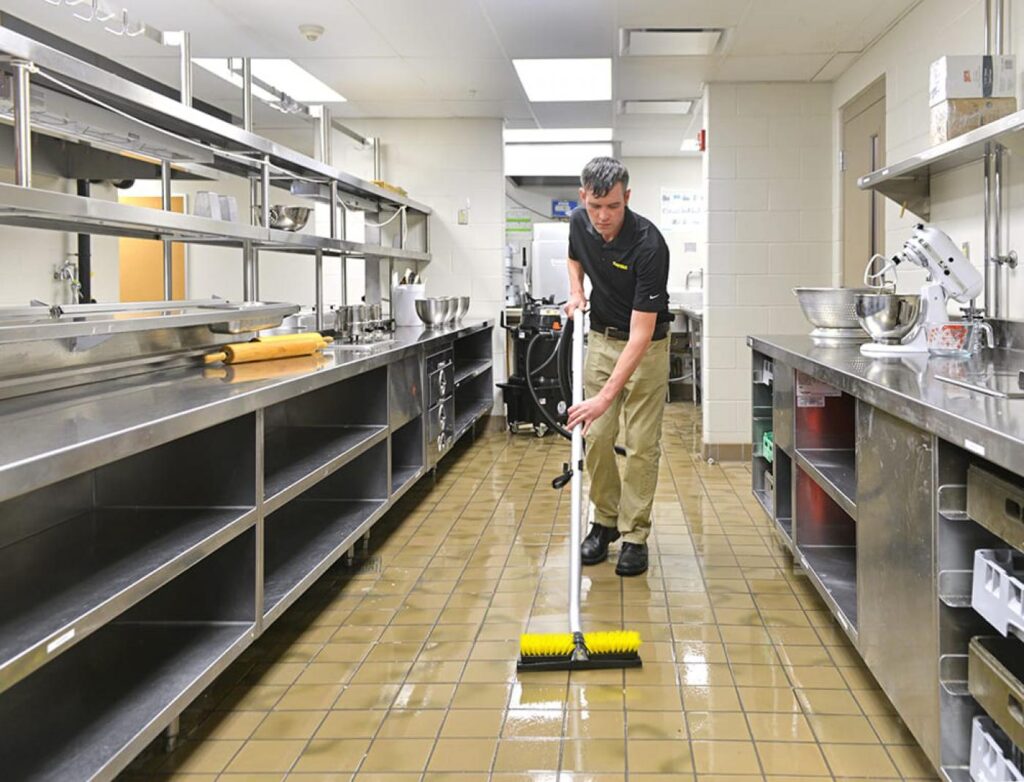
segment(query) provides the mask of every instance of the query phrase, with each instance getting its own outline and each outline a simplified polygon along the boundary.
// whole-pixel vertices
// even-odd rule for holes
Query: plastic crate
[[[970,776],[974,782],[1024,782],[1024,775],[1007,756],[1002,743],[996,738],[998,731],[993,721],[988,717],[976,716],[972,722],[970,761]]]
[[[773,463],[774,450],[773,431],[766,431],[762,438],[762,454],[769,463]]]
[[[975,551],[972,593],[972,607],[1006,638],[1012,626],[1024,636],[1024,554],[1010,549],[980,549]]]

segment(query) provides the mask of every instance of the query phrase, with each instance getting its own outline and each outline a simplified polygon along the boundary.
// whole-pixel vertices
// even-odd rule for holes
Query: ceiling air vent
[[[622,28],[620,32],[620,56],[706,56],[717,53],[725,29],[720,28]]]
[[[685,115],[690,113],[694,104],[694,99],[651,100],[642,99],[620,101],[620,113],[631,115],[663,115],[667,114],[678,115]]]

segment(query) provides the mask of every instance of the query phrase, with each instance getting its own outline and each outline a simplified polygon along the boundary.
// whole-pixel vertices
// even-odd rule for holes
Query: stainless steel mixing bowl
[[[874,292],[857,294],[855,305],[855,311],[860,324],[876,342],[883,344],[900,344],[904,338],[913,332],[917,326],[922,311],[920,294],[910,295]]]
[[[444,320],[445,323],[454,323],[458,314],[459,305],[459,301],[457,297],[442,297],[442,301],[446,302],[447,308]]]
[[[303,206],[272,205],[269,210],[270,216],[269,227],[273,229],[292,231],[301,231],[307,223],[312,212],[312,208]]]
[[[464,317],[468,312],[470,304],[470,296],[461,296],[457,298],[458,306],[456,319],[460,323]]]
[[[823,329],[856,329],[861,328],[855,309],[857,295],[877,293],[871,288],[829,288],[799,287],[793,289],[806,318],[815,327]]]
[[[434,298],[429,298],[425,299],[417,299],[415,302],[416,313],[426,326],[430,328],[437,328],[443,326],[449,307],[448,302],[442,299]]]

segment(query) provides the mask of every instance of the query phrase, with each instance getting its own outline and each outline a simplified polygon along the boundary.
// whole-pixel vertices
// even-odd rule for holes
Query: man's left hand
[[[569,408],[566,428],[571,431],[577,424],[583,424],[582,434],[586,436],[592,424],[607,411],[611,403],[599,395],[572,406]]]

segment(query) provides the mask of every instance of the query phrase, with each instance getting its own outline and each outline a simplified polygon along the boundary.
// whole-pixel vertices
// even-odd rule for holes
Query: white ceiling
[[[511,127],[613,127],[623,155],[675,155],[692,122],[690,116],[624,116],[616,113],[616,101],[628,99],[676,99],[700,96],[702,84],[711,81],[828,81],[836,78],[861,52],[920,0],[557,0],[289,0],[285,14],[280,3],[258,0],[121,0],[131,17],[165,30],[189,29],[195,57],[240,56],[292,58],[349,99],[334,108],[338,117],[503,117]],[[176,52],[144,39],[111,36],[99,22],[85,23],[72,16],[85,7],[56,6],[44,0],[4,0],[4,10],[171,84],[177,83]],[[511,65],[511,58],[613,57],[613,102],[529,104]],[[719,27],[727,30],[720,53],[707,57],[618,57],[618,36],[621,27]],[[195,95],[239,113],[241,96],[231,85],[196,69]],[[321,24],[327,29],[320,41],[309,43],[297,32],[299,23]],[[261,108],[256,121],[281,126],[298,121]]]

